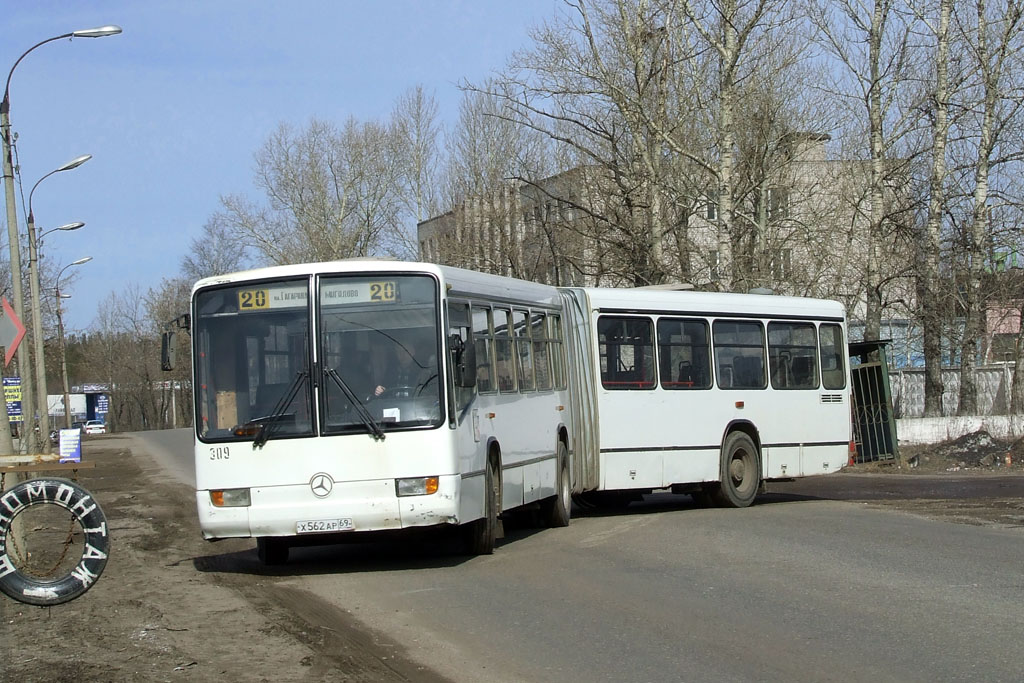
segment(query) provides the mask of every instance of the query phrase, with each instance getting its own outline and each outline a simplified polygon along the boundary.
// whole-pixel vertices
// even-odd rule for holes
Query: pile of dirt
[[[893,464],[887,465],[871,463],[849,467],[850,471],[872,471],[897,470],[907,473],[931,474],[948,472],[953,473],[973,473],[1013,474],[1024,472],[1024,439],[1007,440],[994,437],[984,429],[943,443],[906,445],[900,445],[900,465]]]

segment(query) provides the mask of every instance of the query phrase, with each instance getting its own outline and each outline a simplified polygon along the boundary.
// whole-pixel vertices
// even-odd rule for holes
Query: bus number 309
[[[230,458],[229,447],[226,446],[210,447],[210,460],[226,460]]]

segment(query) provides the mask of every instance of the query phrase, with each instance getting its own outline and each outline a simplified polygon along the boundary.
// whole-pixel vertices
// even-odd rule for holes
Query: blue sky
[[[42,242],[41,256],[52,266],[61,266],[86,255],[94,260],[65,272],[66,322],[70,331],[82,331],[92,324],[99,304],[113,292],[144,291],[179,273],[179,262],[190,241],[219,206],[219,196],[238,193],[261,198],[252,183],[253,154],[281,121],[301,126],[314,117],[340,123],[351,116],[363,120],[387,117],[399,94],[419,83],[437,96],[445,123],[455,120],[460,97],[457,82],[479,80],[503,65],[510,52],[527,44],[529,28],[559,11],[559,0],[380,0],[298,0],[291,2],[224,0],[164,0],[93,2],[0,0],[5,31],[0,48],[0,68],[5,75],[24,51],[39,41],[76,30],[109,24],[121,25],[124,33],[112,37],[55,41],[36,49],[18,65],[11,82],[11,114],[23,184],[17,202],[23,228],[22,198],[43,175],[83,153],[94,157],[80,168],[48,177],[36,191],[32,204],[39,232],[75,221],[85,221],[83,230],[48,234]]]

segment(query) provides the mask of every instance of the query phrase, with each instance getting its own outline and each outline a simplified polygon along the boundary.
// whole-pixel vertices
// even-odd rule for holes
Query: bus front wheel
[[[726,439],[722,449],[721,472],[721,481],[714,493],[715,502],[722,507],[733,507],[738,508],[750,506],[756,497],[760,483],[760,469],[757,449],[752,439],[745,432],[733,431]]]
[[[498,520],[498,512],[500,484],[493,456],[488,461],[485,469],[484,514],[483,518],[468,523],[465,528],[466,537],[465,542],[467,553],[471,555],[488,555],[493,553],[497,536]]]

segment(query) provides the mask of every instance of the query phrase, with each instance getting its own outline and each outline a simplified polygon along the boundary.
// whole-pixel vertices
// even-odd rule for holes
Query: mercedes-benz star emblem
[[[317,473],[310,479],[310,486],[313,494],[319,498],[325,498],[332,492],[334,481],[327,473]]]

